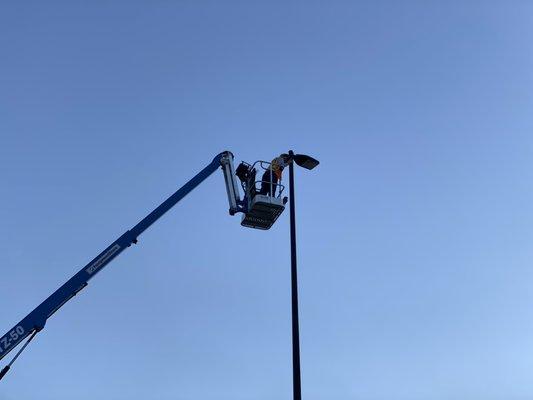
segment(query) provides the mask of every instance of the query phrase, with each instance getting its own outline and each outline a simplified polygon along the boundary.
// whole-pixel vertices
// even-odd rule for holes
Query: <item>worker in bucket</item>
[[[290,159],[288,154],[285,153],[273,159],[269,167],[265,171],[261,179],[261,188],[259,193],[263,195],[275,196],[278,181],[281,181],[283,169],[288,165]]]

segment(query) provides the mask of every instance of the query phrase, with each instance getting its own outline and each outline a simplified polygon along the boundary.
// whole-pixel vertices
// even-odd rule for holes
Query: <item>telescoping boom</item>
[[[245,181],[241,180],[241,185],[245,191],[243,200],[240,199],[239,189],[233,164],[233,153],[226,151],[219,154],[203,169],[132,228],[128,230],[112,243],[12,328],[0,338],[0,361],[27,338],[27,340],[8,365],[0,371],[0,380],[4,377],[13,363],[37,333],[43,329],[48,319],[68,301],[89,284],[89,280],[102,270],[115,258],[127,248],[136,243],[139,236],[190,192],[199,185],[217,169],[221,168],[224,175],[229,204],[229,213],[233,215],[239,212],[244,214],[242,225],[263,229],[268,229],[277,218],[280,213],[280,204],[284,206],[286,199],[280,200],[281,188],[278,196],[271,195],[272,199],[261,197],[262,202],[272,203],[273,213],[263,212],[258,218],[255,204],[250,197],[250,186],[257,184],[253,179]],[[263,219],[259,226],[253,226],[245,221],[247,214],[254,214],[256,218]]]
[[[112,243],[32,311],[17,324],[0,338],[0,361],[27,338],[28,339],[12,359],[0,372],[0,380],[4,377],[18,357],[35,336],[39,332],[44,328],[48,319],[68,301],[89,284],[90,280],[124,250],[137,242],[138,237],[169,210],[220,167],[223,171],[228,199],[230,215],[243,214],[241,225],[247,227],[266,230],[270,228],[284,210],[287,198],[281,196],[285,187],[272,179],[272,169],[269,162],[263,161],[257,161],[251,165],[242,161],[236,171],[233,164],[234,156],[230,151],[224,151],[216,156],[209,164],[132,228],[128,230]],[[245,193],[241,201],[239,187],[236,177],[240,179],[240,185]],[[265,171],[261,180],[256,180],[256,173]]]

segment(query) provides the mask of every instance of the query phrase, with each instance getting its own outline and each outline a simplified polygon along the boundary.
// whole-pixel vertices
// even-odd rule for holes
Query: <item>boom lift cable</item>
[[[13,358],[8,365],[5,366],[0,372],[0,380],[5,376],[10,369],[12,365],[17,359],[22,352],[24,351],[28,344],[29,344],[39,331],[36,329],[34,331],[26,342]]]

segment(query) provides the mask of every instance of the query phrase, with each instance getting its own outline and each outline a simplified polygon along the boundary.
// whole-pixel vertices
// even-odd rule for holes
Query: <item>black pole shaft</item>
[[[292,345],[293,367],[293,400],[301,400],[301,383],[300,360],[299,326],[298,299],[297,268],[296,239],[295,203],[294,188],[294,161],[290,161],[289,167],[290,199],[290,229],[291,251],[291,289],[292,311]],[[288,155],[293,156],[293,152],[291,150]]]

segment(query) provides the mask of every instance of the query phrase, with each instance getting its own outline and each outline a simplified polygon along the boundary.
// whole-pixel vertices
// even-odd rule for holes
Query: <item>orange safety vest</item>
[[[282,176],[282,171],[285,165],[284,161],[281,157],[277,157],[272,160],[271,164],[271,168],[273,172],[280,181]]]

